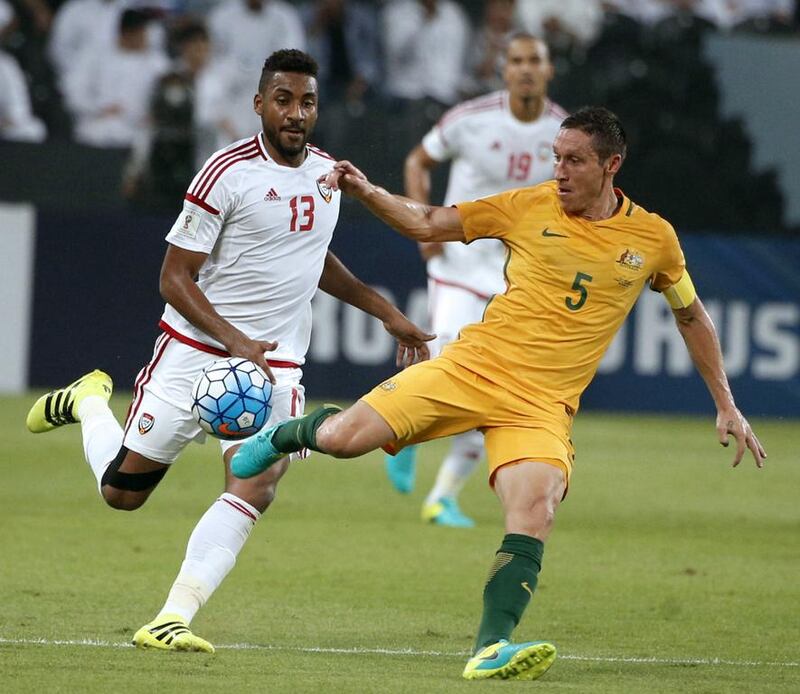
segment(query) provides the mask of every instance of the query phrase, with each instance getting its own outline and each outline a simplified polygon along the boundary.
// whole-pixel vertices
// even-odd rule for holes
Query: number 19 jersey
[[[428,155],[436,161],[452,160],[444,204],[449,205],[481,198],[508,190],[536,184],[553,178],[553,159],[552,144],[567,113],[551,100],[545,100],[542,114],[535,121],[525,122],[518,120],[511,111],[508,91],[498,91],[465,102],[448,111],[439,122],[423,139],[422,145]],[[428,261],[428,275],[434,280],[467,288],[484,297],[505,291],[502,268],[505,261],[505,253],[501,243],[483,238],[467,246],[459,243],[445,243],[444,252]]]
[[[305,161],[298,167],[279,165],[268,156],[262,133],[254,137],[237,142],[211,156],[189,186],[182,211],[166,238],[169,243],[184,249],[209,254],[197,278],[198,286],[221,316],[251,338],[279,342],[277,350],[269,354],[270,359],[302,364],[309,345],[311,326],[311,300],[316,290],[339,213],[340,193],[325,186],[324,178],[332,169],[335,160],[309,145]],[[161,321],[162,329],[188,344],[220,350],[222,345],[186,320],[175,308],[167,303]]]

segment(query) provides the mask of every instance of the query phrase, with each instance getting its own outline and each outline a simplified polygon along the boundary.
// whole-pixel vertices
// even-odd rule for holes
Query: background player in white
[[[446,160],[452,160],[444,206],[546,181],[553,177],[552,145],[566,112],[548,99],[547,92],[553,73],[547,44],[528,34],[520,33],[512,36],[507,44],[503,77],[507,88],[465,102],[451,109],[409,154],[405,163],[405,192],[408,197],[426,204],[430,202],[431,170]],[[431,318],[431,331],[438,336],[431,351],[437,355],[443,346],[456,339],[462,327],[481,320],[487,302],[493,294],[505,292],[504,264],[505,254],[503,244],[495,240],[481,239],[467,245],[459,243],[420,243],[421,256],[427,261],[429,314]],[[451,448],[441,465],[434,485],[423,503],[422,520],[453,527],[472,527],[475,522],[460,511],[457,496],[483,456],[483,435],[477,430],[454,436]],[[386,456],[387,475],[399,492],[409,493],[414,487],[417,449],[411,445],[395,456]]]
[[[213,154],[191,183],[182,211],[167,237],[168,245],[161,273],[160,290],[167,303],[160,323],[163,333],[157,340],[152,361],[139,372],[124,431],[107,405],[112,389],[111,378],[97,370],[68,386],[42,396],[28,413],[27,426],[35,434],[80,420],[85,454],[105,501],[114,508],[132,510],[142,505],[188,442],[204,438],[189,409],[191,383],[203,367],[220,355],[242,356],[259,364],[275,384],[271,422],[302,414],[304,397],[300,377],[311,329],[311,299],[317,287],[381,319],[398,342],[398,361],[410,362],[428,356],[425,340],[430,339],[381,296],[356,279],[327,249],[338,217],[340,195],[322,182],[335,162],[307,143],[317,118],[316,62],[298,50],[281,50],[266,60],[253,104],[264,131]],[[133,636],[137,647],[213,652],[213,646],[188,630],[190,621],[230,571],[253,526],[272,501],[278,481],[288,467],[288,457],[272,471],[243,482],[230,474],[229,462],[239,443],[221,442],[226,472],[225,491],[201,518],[190,537],[184,561],[161,612]]]

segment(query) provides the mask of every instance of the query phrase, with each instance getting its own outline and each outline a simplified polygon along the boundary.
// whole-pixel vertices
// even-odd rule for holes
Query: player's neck
[[[531,122],[537,120],[542,115],[545,104],[545,97],[535,97],[525,98],[509,95],[509,105],[512,115],[518,120],[522,122]]]
[[[303,164],[309,154],[306,146],[297,154],[287,154],[277,149],[269,140],[265,135],[263,141],[268,155],[270,159],[279,165],[295,168]]]
[[[579,215],[589,221],[597,222],[608,219],[616,214],[622,205],[624,199],[616,193],[612,186],[608,190],[603,192],[598,198],[596,202]]]

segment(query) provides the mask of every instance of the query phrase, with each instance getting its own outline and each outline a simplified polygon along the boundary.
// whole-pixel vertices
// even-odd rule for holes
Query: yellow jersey
[[[545,410],[576,413],[581,394],[591,381],[604,353],[647,282],[655,291],[663,291],[680,280],[686,265],[675,231],[667,221],[633,203],[617,189],[621,204],[614,216],[597,222],[565,214],[561,206],[554,180],[536,186],[515,190],[457,205],[467,242],[485,237],[501,239],[506,247],[506,292],[489,300],[482,322],[465,327],[457,340],[446,347],[442,355]]]

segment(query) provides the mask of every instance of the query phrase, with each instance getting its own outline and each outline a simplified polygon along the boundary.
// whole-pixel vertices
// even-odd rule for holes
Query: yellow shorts
[[[380,384],[361,398],[387,422],[397,439],[384,448],[394,454],[405,446],[476,429],[484,432],[489,471],[489,480],[492,485],[495,472],[503,465],[529,460],[552,464],[563,470],[568,484],[574,460],[574,451],[570,438],[572,417],[563,408],[551,403],[541,406],[528,402],[494,383],[444,357],[437,358],[412,366]]]

